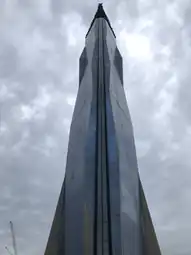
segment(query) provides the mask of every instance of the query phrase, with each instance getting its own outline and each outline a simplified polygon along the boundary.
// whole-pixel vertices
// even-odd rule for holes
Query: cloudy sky
[[[78,86],[78,59],[84,45],[84,37],[97,7],[97,1],[73,0],[68,1],[60,0],[0,0],[0,7],[0,255],[6,255],[5,245],[12,249],[9,223],[11,219],[14,223],[19,255],[40,255],[44,252],[64,174],[69,128]],[[191,0],[110,0],[103,3],[117,36],[118,45],[124,59],[124,77],[126,94],[133,122],[140,174],[163,255],[191,255],[191,244],[190,240],[191,232],[191,159],[190,155],[191,147],[191,70]]]

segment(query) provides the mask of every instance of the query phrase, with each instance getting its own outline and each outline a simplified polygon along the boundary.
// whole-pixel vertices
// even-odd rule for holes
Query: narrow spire
[[[92,21],[89,29],[86,35],[87,38],[87,36],[89,33],[89,32],[91,29],[95,20],[98,18],[104,18],[107,22],[113,33],[114,37],[116,37],[114,32],[112,28],[109,20],[103,8],[103,4],[101,2],[100,4],[99,2],[97,11]]]
[[[95,18],[104,17],[102,18],[107,18],[107,17],[103,8],[103,4],[101,2],[99,5],[98,3],[98,8],[96,14],[95,13]]]

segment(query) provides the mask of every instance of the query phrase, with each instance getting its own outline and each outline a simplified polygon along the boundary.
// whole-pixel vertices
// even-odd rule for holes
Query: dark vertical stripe
[[[103,211],[103,254],[110,254],[109,251],[109,225],[108,212],[109,214],[108,207],[108,197],[107,168],[107,150],[106,146],[107,142],[106,135],[106,117],[105,104],[106,100],[105,89],[106,86],[105,81],[105,73],[104,52],[104,42],[105,34],[103,28],[103,23],[104,21],[102,19],[101,26],[102,35],[101,42],[101,61],[102,81],[101,87],[102,99],[101,97],[102,103],[102,175],[103,195],[102,193],[103,199],[102,197]]]
[[[99,40],[98,36],[99,30],[99,28],[98,25],[96,31],[97,35],[96,42],[95,54],[97,57],[98,58],[94,59],[91,60],[96,62],[96,67],[97,77],[95,85],[96,87],[96,159],[95,178],[95,203],[94,228],[94,253],[95,255],[98,254],[97,244],[98,242],[97,231],[98,233],[98,143],[99,145],[98,140],[98,105],[99,101],[98,96],[98,92],[99,70],[99,54],[98,56],[99,48]]]
[[[108,140],[107,129],[107,118],[106,103],[107,105],[106,98],[107,98],[105,94],[109,92],[106,87],[107,86],[108,88],[109,84],[105,84],[107,83],[106,75],[106,69],[105,52],[103,52],[103,62],[104,70],[103,74],[104,86],[103,90],[104,94],[104,123],[105,143],[105,152],[106,158],[105,156],[106,162],[106,173],[105,171],[106,177],[106,181],[105,179],[106,187],[106,194],[107,212],[107,222],[108,240],[108,254],[111,255],[112,255],[112,251],[111,234],[111,215],[110,196],[109,178],[109,174],[108,155],[108,143],[107,138]],[[105,51],[107,50],[106,39],[106,28],[104,29],[103,23],[102,25],[102,31],[104,31],[104,37],[102,42],[103,44],[102,49],[103,47],[103,51]]]
[[[103,221],[102,216],[103,218],[102,199],[102,193],[103,195],[102,186],[102,147],[101,143],[102,137],[102,111],[101,113],[102,107],[102,103],[101,96],[102,98],[101,87],[102,80],[101,73],[101,68],[100,64],[101,56],[101,37],[100,20],[98,20],[98,79],[97,88],[98,86],[97,94],[98,102],[97,106],[98,112],[98,127],[97,131],[98,135],[98,159],[97,178],[97,254],[95,255],[102,255],[103,253],[102,243],[103,237],[102,233],[103,235],[102,225]]]

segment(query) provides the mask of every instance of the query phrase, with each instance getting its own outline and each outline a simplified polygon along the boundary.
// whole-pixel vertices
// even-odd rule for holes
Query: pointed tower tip
[[[103,8],[103,4],[101,2],[100,4],[99,2],[98,7],[95,17],[96,15],[96,19],[97,18],[101,17],[106,18],[106,16],[105,12]]]
[[[92,21],[92,22],[88,31],[86,35],[87,38],[87,36],[89,33],[89,32],[91,29],[94,22],[97,18],[104,18],[107,22],[111,29],[113,33],[114,37],[116,37],[114,32],[112,28],[108,18],[103,8],[103,3],[99,3],[98,6],[98,8],[93,20]]]
[[[104,10],[103,9],[103,3],[99,3],[98,6],[98,11]]]

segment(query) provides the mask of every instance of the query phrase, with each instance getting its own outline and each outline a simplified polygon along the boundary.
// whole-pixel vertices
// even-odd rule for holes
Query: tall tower
[[[79,88],[71,126],[68,149],[65,179],[61,191],[46,250],[44,255],[161,255],[160,251],[142,188],[139,178],[132,125],[123,86],[123,77],[122,58],[116,44],[115,34],[101,4],[100,4],[86,36],[86,43],[80,58],[79,83]]]

